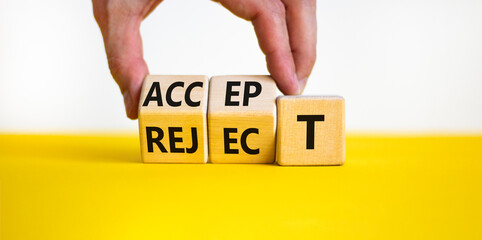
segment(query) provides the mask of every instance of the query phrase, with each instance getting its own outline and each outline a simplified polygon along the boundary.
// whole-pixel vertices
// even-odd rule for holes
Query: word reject
[[[144,162],[173,163],[204,163],[209,160],[213,163],[272,163],[276,160],[279,165],[342,165],[345,159],[344,98],[337,96],[281,96],[276,99],[276,84],[270,76],[214,76],[209,82],[206,76],[151,76],[146,77],[141,92],[141,99],[139,107],[139,124],[142,158]]]

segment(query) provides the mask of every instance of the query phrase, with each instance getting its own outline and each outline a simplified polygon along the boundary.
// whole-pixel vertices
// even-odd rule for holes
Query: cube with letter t
[[[276,160],[279,165],[342,165],[345,160],[345,107],[344,98],[337,96],[281,96],[277,98],[278,118]]]
[[[270,163],[274,162],[275,154],[275,138],[276,108],[275,104],[276,94],[276,85],[273,79],[268,76],[216,76],[211,78],[210,82],[208,116],[209,150],[209,158],[212,163]]]
[[[149,75],[145,79],[142,87],[139,106],[139,127],[142,158],[144,162],[175,163],[205,163],[207,160],[207,123],[206,119],[208,84],[208,78],[205,76],[189,76]]]

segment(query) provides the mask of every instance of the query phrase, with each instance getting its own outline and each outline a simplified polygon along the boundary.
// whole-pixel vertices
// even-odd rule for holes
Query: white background
[[[318,59],[304,94],[339,94],[346,98],[346,126],[348,131],[419,132],[482,132],[482,0],[342,0],[330,1],[318,1]],[[122,97],[108,70],[101,35],[93,18],[90,1],[84,0],[14,1],[0,0],[0,132],[38,132],[137,131],[137,121],[128,120],[125,116]],[[209,76],[227,74],[267,74],[264,57],[259,49],[251,24],[234,16],[218,4],[207,0],[165,0],[142,25],[145,56],[152,74],[205,74]]]

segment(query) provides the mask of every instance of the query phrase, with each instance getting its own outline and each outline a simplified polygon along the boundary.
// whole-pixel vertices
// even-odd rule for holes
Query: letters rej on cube
[[[172,163],[205,163],[207,160],[207,122],[206,118],[208,89],[208,79],[206,76],[154,75],[148,75],[144,80],[141,92],[138,115],[139,117],[139,130],[141,145],[141,154],[144,162]]]

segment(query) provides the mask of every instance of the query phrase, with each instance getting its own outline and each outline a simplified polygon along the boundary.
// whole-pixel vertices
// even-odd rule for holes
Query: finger
[[[149,1],[145,9],[148,10],[143,13],[143,19],[144,19],[149,15],[151,15],[149,14],[153,12],[152,11],[164,0],[152,0],[154,1]]]
[[[314,65],[316,58],[317,25],[316,18],[316,0],[283,0],[286,6],[286,19],[288,28],[291,50],[296,68],[296,75],[298,76],[301,93],[303,90],[307,80],[310,75]]]
[[[148,68],[143,58],[142,47],[142,42],[139,29],[141,18],[115,15],[106,17],[109,19],[102,19],[102,17],[97,17],[102,33],[103,37],[110,70],[113,77],[119,86],[124,98],[124,102],[127,116],[132,119],[136,119],[138,114],[137,112],[141,88],[144,77],[148,74]]]
[[[124,102],[127,116],[132,119],[136,119],[141,88],[143,80],[148,73],[148,68],[143,58],[142,49],[142,42],[138,26],[129,26],[126,24],[122,26],[118,26],[109,33],[109,40],[105,41],[106,47],[105,45],[110,70],[112,75],[118,84],[124,97]]]
[[[259,43],[261,49],[266,56],[267,65],[268,69],[272,76],[276,81],[280,90],[286,94],[299,94],[299,88],[295,71],[295,64],[293,59],[289,42],[288,30],[286,24],[284,6],[277,6],[273,9],[263,10],[252,19],[253,24]]]
[[[281,1],[239,1],[219,0],[220,3],[236,15],[247,20],[251,20],[253,24],[258,40],[261,49],[265,55],[268,69],[281,91],[286,94],[299,94],[299,89],[295,69],[295,64],[292,56],[286,22],[285,7]]]

